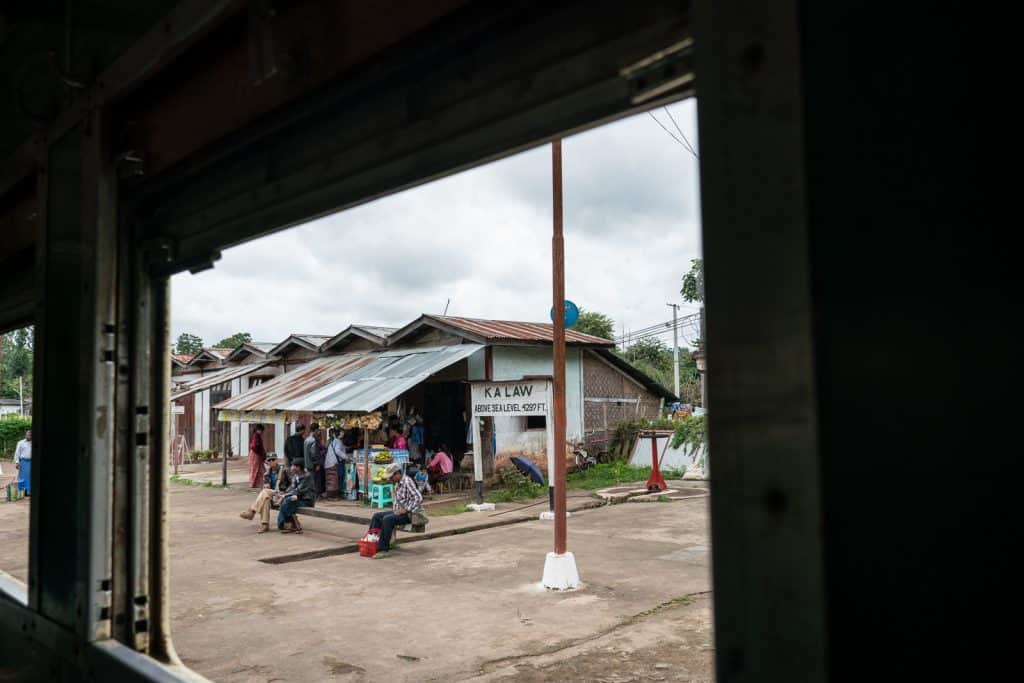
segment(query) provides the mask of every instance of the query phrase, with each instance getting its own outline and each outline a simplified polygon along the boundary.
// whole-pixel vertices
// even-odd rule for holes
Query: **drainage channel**
[[[536,520],[535,516],[498,520],[469,527],[455,528],[437,532],[427,532],[420,534],[403,533],[401,543],[404,544],[464,534]],[[305,561],[327,557],[349,554],[358,552],[358,546],[355,542],[347,545],[293,554],[261,558],[259,562],[274,565]],[[592,501],[570,510],[573,512],[604,507],[609,503],[602,501]],[[315,516],[334,519],[337,513],[323,513]],[[370,520],[364,520],[360,523],[368,523]]]

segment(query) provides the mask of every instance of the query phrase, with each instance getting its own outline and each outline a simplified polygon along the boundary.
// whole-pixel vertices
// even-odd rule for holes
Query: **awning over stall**
[[[261,419],[284,413],[367,412],[382,406],[431,376],[483,348],[481,344],[459,344],[450,346],[415,348],[360,354],[349,354],[315,360],[292,372],[286,373],[251,391],[217,405],[220,421],[247,421],[257,416]]]
[[[270,363],[260,363],[229,368],[207,375],[187,384],[184,389],[172,394],[171,399],[173,401],[186,397],[191,394],[216,386],[253,373],[266,367]]]

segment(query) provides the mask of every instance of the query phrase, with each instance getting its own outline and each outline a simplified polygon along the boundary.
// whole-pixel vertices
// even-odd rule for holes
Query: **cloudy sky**
[[[551,147],[544,146],[227,250],[212,270],[175,276],[172,281],[172,337],[185,332],[199,335],[208,346],[237,331],[249,331],[256,341],[278,342],[292,332],[333,335],[351,323],[401,326],[423,313],[441,314],[449,298],[448,315],[547,322],[551,303]],[[616,331],[638,329],[672,319],[666,302],[681,303],[680,316],[698,309],[679,298],[680,278],[700,252],[698,168],[696,158],[644,113],[563,140],[566,297],[586,309],[604,312],[616,321]],[[690,142],[696,146],[696,106],[692,98],[668,108]],[[670,131],[676,131],[663,108],[653,112]]]

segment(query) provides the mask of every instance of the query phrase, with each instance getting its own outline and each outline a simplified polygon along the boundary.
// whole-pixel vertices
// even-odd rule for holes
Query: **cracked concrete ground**
[[[569,547],[575,554],[585,588],[571,593],[550,593],[539,587],[545,553],[551,548],[551,523],[535,521],[409,544],[380,561],[349,554],[278,565],[258,561],[266,557],[350,543],[363,531],[358,525],[306,517],[304,535],[254,534],[255,526],[236,517],[251,496],[247,492],[172,485],[170,517],[172,624],[175,645],[184,662],[210,679],[228,681],[323,680],[460,681],[464,680],[711,681],[713,677],[707,497],[645,505],[621,505],[578,512],[569,520]],[[26,503],[0,504],[1,569],[24,578]]]

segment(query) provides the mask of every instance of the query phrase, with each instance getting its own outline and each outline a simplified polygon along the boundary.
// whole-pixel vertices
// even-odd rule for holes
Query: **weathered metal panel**
[[[229,368],[211,375],[207,375],[196,381],[187,385],[186,388],[171,396],[172,401],[180,399],[186,396],[222,383],[231,381],[265,368],[269,363],[254,364],[246,365],[234,368]]]
[[[355,355],[351,354],[319,359],[291,373],[287,373],[244,395],[218,404],[217,408],[236,416],[241,412],[297,412],[370,411],[396,397],[437,372],[471,355],[483,347],[474,343],[441,347],[408,349]]]

